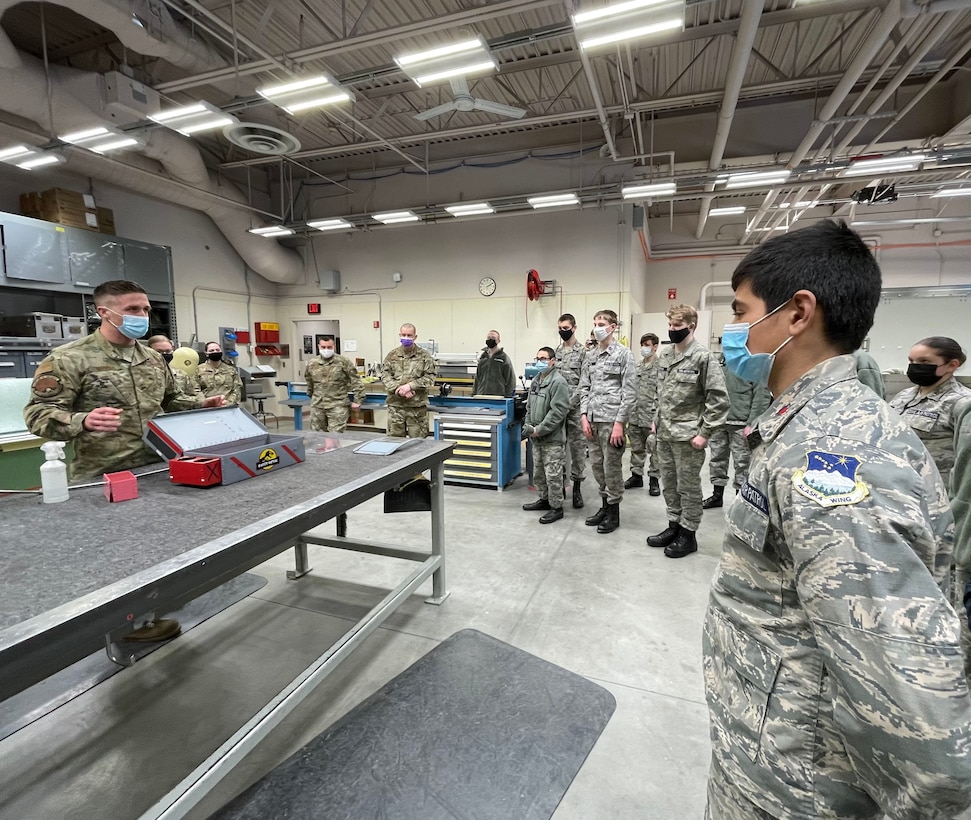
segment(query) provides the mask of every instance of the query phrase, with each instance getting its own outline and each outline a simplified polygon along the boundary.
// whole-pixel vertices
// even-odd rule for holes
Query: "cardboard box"
[[[53,188],[43,192],[24,193],[20,195],[20,208],[23,215],[64,225],[113,235],[115,231],[113,213],[111,209],[98,207],[92,195],[60,188]]]

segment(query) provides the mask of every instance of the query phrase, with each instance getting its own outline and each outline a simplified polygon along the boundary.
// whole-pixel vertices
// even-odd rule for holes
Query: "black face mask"
[[[161,352],[160,354],[166,362],[170,362],[173,360],[174,354],[173,352]]]
[[[575,331],[571,329],[559,329],[558,333],[560,337],[564,342],[568,340],[573,336]]]
[[[938,366],[933,364],[916,363],[912,363],[908,365],[907,375],[909,380],[916,385],[924,387],[930,386],[936,383],[942,378],[936,374]]]
[[[671,342],[677,344],[685,340],[690,335],[691,331],[690,327],[677,330],[669,330],[668,334]]]
[[[208,360],[215,362],[221,361],[223,357],[223,352],[213,352],[207,354]]]
[[[492,349],[496,347],[498,343],[496,339],[488,338],[485,343],[488,348]]]

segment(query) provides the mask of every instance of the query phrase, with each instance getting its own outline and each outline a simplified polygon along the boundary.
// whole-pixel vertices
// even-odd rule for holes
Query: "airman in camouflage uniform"
[[[392,436],[419,438],[428,436],[427,410],[428,406],[428,390],[434,386],[437,373],[436,363],[428,352],[415,344],[416,330],[414,325],[406,323],[399,329],[401,344],[388,353],[382,364],[381,376],[388,393],[387,403],[388,417],[387,433]]]
[[[959,417],[955,418],[956,428],[955,442],[956,448],[954,465],[951,475],[950,495],[955,524],[955,542],[954,557],[957,568],[957,577],[955,587],[952,591],[952,603],[960,615],[966,680],[971,684],[971,600],[971,404],[965,404]]]
[[[538,520],[543,525],[563,518],[563,480],[565,465],[565,420],[571,405],[571,390],[556,366],[555,352],[549,347],[542,347],[536,355],[537,366],[544,362],[547,368],[531,380],[523,429],[533,444],[534,464],[534,480],[538,496],[537,501],[523,505],[524,511],[543,510],[547,512]]]
[[[710,453],[709,472],[714,494],[702,502],[703,509],[710,509],[723,506],[723,494],[728,482],[730,455],[734,465],[733,484],[736,494],[747,476],[750,457],[750,450],[747,440],[747,432],[771,402],[771,396],[764,385],[755,385],[736,376],[722,365],[729,397],[730,407],[726,425],[714,432],[709,442]]]
[[[697,326],[697,313],[693,307],[678,304],[667,312],[670,340],[675,343],[662,352],[658,362],[658,407],[655,425],[662,489],[667,509],[668,527],[661,533],[648,537],[647,542],[651,547],[664,547],[666,557],[679,558],[697,551],[696,532],[701,522],[703,498],[700,473],[705,459],[705,447],[715,431],[726,423],[729,407],[729,400],[722,369],[711,352],[694,339],[694,330]]]
[[[642,336],[640,340],[642,358],[637,365],[638,386],[635,406],[630,418],[628,428],[628,436],[631,446],[631,476],[625,483],[625,489],[643,487],[644,465],[650,457],[649,478],[649,491],[652,496],[660,495],[659,482],[659,468],[656,449],[656,437],[652,430],[657,407],[657,363],[659,340],[657,334],[647,333]]]
[[[558,319],[558,332],[561,342],[555,350],[558,371],[566,381],[571,391],[571,407],[566,420],[566,444],[570,454],[571,481],[573,489],[573,507],[578,510],[584,506],[581,484],[583,480],[588,456],[588,444],[582,430],[578,388],[583,365],[586,359],[587,349],[576,336],[576,318],[571,314],[565,313]]]
[[[163,335],[155,335],[147,340],[146,344],[161,355],[168,365],[179,390],[190,396],[201,396],[196,382],[188,373],[172,364],[174,349],[172,341]]]
[[[622,460],[626,441],[626,426],[636,398],[637,382],[636,367],[632,352],[614,339],[619,322],[613,310],[601,310],[594,315],[594,331],[599,343],[587,353],[578,389],[580,400],[581,421],[584,434],[591,443],[591,467],[601,495],[602,508],[584,521],[587,526],[597,526],[597,533],[609,533],[619,528],[619,507],[624,491]]]
[[[933,462],[911,429],[857,379],[851,350],[868,330],[880,296],[880,270],[863,241],[844,224],[825,222],[766,241],[742,261],[734,276],[736,331],[747,339],[726,362],[738,374],[764,374],[776,399],[751,433],[753,448],[749,477],[729,509],[723,551],[713,583],[703,638],[703,664],[712,740],[707,817],[716,820],[825,817],[840,820],[955,817],[971,804],[971,702],[960,661],[958,621],[943,592],[953,545],[953,526],[945,490]]]
[[[223,361],[223,352],[220,345],[216,342],[206,342],[206,361],[200,364],[196,376],[196,381],[200,391],[205,397],[222,396],[228,404],[240,402],[242,394],[242,383],[236,367]]]
[[[307,392],[311,399],[311,429],[317,431],[345,432],[348,422],[350,409],[358,409],[364,397],[364,386],[356,367],[347,357],[337,354],[334,337],[324,337],[319,344],[319,356],[308,363],[304,374],[307,385]],[[353,394],[353,401],[349,400],[348,394]]]

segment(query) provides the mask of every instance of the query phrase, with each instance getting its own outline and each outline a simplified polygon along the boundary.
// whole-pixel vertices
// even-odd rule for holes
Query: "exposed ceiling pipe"
[[[827,126],[830,119],[834,117],[856,83],[879,52],[886,44],[900,19],[900,5],[898,0],[889,0],[868,36],[855,55],[842,78],[810,127],[802,141],[788,161],[787,166],[790,170],[796,168],[809,152],[822,132]],[[744,244],[751,234],[752,230],[765,215],[777,197],[777,191],[769,191],[755,216],[748,224],[738,244]]]
[[[598,120],[603,132],[608,150],[611,157],[614,161],[618,161],[619,157],[609,121],[600,93],[597,80],[592,68],[589,58],[584,50],[580,49],[580,55],[584,73],[588,83],[594,102]]]
[[[741,10],[740,23],[734,46],[730,65],[726,77],[724,93],[718,114],[718,118],[709,165],[710,171],[717,171],[721,165],[735,113],[746,69],[758,30],[763,8],[763,0],[746,0]],[[701,200],[697,227],[695,233],[696,240],[702,238],[713,196],[705,196]],[[705,184],[706,193],[714,190],[714,182]]]

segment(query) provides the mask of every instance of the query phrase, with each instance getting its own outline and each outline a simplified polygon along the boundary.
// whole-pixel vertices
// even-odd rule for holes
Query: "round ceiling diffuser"
[[[300,150],[301,144],[294,136],[280,129],[259,123],[243,122],[228,126],[224,130],[224,136],[232,143],[250,152],[265,155],[283,155],[293,153]]]

